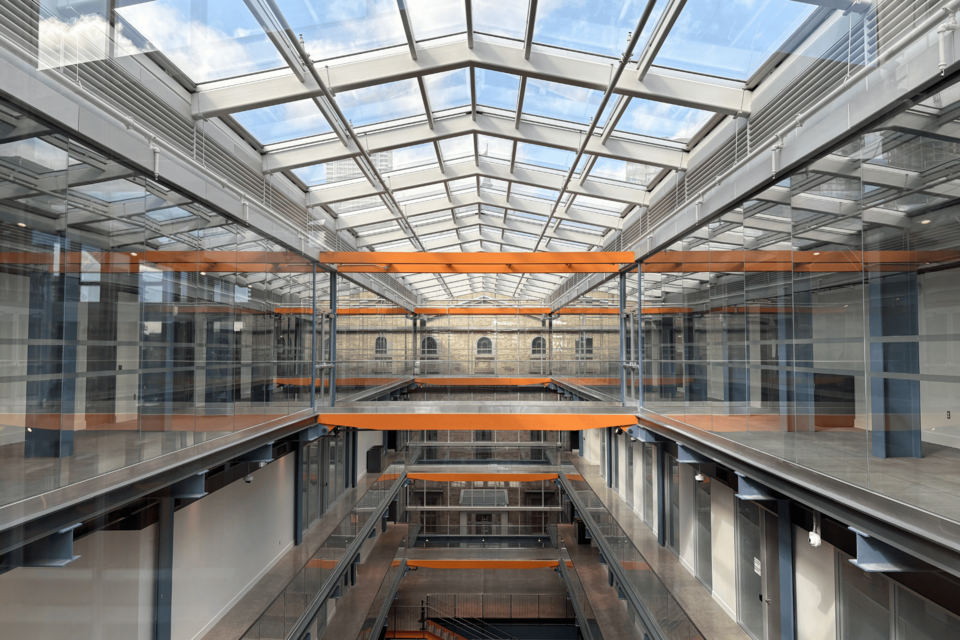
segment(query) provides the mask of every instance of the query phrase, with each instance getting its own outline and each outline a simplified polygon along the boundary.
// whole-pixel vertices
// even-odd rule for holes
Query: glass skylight
[[[517,163],[525,164],[566,171],[568,171],[572,162],[576,155],[574,152],[545,146],[519,142],[517,152]]]
[[[246,6],[233,0],[206,0],[202,5],[192,0],[155,0],[117,7],[116,11],[123,19],[195,82],[199,83],[286,66],[278,51]]]
[[[420,41],[466,31],[466,21],[465,6],[463,0],[404,0],[409,12],[415,37]]]
[[[318,61],[406,43],[406,39],[395,0],[325,0],[321,3],[314,0],[276,0],[278,6],[295,34],[302,34],[306,50]]]
[[[339,93],[336,97],[337,102],[347,119],[356,127],[368,124],[425,114],[422,98],[416,80],[408,79]]]
[[[556,0],[539,4],[535,26],[534,42],[615,57],[619,57],[626,48],[629,34],[636,26],[646,3],[638,0],[596,0],[586,3],[581,0]],[[656,18],[652,17],[649,22],[655,23]]]
[[[314,102],[308,99],[236,113],[234,117],[251,135],[263,145],[325,133],[332,130],[328,122]]]
[[[440,111],[451,108],[470,105],[469,70],[465,68],[446,72],[424,76],[424,80],[432,111]]]
[[[633,98],[617,125],[616,130],[680,142],[688,142],[710,118],[713,113],[670,104]]]
[[[566,120],[586,124],[595,116],[603,95],[600,91],[559,83],[530,78],[527,83],[523,105],[523,112],[560,120]]]
[[[512,111],[516,110],[520,81],[519,76],[485,69],[476,69],[477,99],[478,104]]]
[[[731,78],[745,80],[773,54],[815,9],[814,5],[790,0],[755,0],[719,2],[715,0],[689,0],[665,41],[655,61],[656,65]]]
[[[516,39],[523,39],[529,3],[525,0],[473,0],[472,5],[474,29],[479,32]]]

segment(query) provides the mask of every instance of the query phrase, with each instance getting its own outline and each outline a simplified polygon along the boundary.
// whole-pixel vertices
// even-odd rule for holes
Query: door
[[[712,591],[712,550],[711,499],[712,479],[704,474],[703,480],[696,483],[695,491],[696,495],[696,576],[708,590]]]
[[[738,614],[740,623],[755,640],[773,640],[780,637],[780,608],[777,519],[776,515],[762,508],[754,501],[738,500]]]

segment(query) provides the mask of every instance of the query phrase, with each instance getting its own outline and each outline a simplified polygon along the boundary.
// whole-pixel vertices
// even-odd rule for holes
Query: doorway
[[[738,500],[737,530],[738,548],[738,622],[756,640],[773,640],[780,637],[780,617],[778,520],[776,515],[751,500]]]

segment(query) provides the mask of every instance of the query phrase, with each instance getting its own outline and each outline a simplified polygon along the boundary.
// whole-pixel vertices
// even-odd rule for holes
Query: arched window
[[[491,339],[487,337],[481,337],[477,342],[477,356],[491,356],[493,352],[493,345]]]
[[[592,358],[593,354],[593,337],[581,337],[575,341],[575,350],[577,358],[579,359],[583,358],[588,359]]]
[[[542,337],[535,337],[532,342],[531,347],[531,356],[542,356],[546,355],[546,340]]]
[[[422,338],[420,346],[421,353],[421,357],[438,357],[438,344],[435,338],[429,336]]]
[[[375,356],[387,356],[387,339],[382,336],[376,338],[375,343]]]

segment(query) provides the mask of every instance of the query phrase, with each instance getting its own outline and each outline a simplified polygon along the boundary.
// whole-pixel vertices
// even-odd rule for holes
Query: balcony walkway
[[[599,466],[589,464],[585,459],[571,454],[569,458],[588,484],[642,555],[651,569],[659,578],[707,640],[751,640],[748,635],[721,607],[699,581],[682,566],[679,559],[668,548],[660,546],[654,533],[613,489],[607,488],[606,481],[599,475]]]

